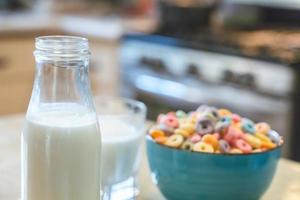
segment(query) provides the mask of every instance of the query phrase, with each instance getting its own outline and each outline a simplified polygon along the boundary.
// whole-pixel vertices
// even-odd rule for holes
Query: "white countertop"
[[[127,18],[121,17],[117,15],[103,16],[71,15],[53,14],[47,14],[28,12],[6,13],[8,12],[0,13],[0,33],[18,33],[27,32],[52,31],[61,31],[65,33],[80,35],[88,37],[92,37],[111,40],[115,40],[120,38],[124,33],[131,32],[151,32],[155,28],[157,23],[156,20],[151,17],[141,17],[137,18],[135,17]]]
[[[20,136],[22,125],[24,121],[24,113],[19,115],[15,115],[0,117],[0,145],[1,149],[0,154],[0,200],[17,200],[20,195]],[[299,200],[300,192],[300,164],[286,159],[281,159],[279,163],[277,171],[270,187],[261,199],[263,200]],[[151,175],[146,157],[146,153],[145,144],[143,144],[142,151],[142,160],[138,176],[140,194],[137,200],[165,200],[151,180]]]

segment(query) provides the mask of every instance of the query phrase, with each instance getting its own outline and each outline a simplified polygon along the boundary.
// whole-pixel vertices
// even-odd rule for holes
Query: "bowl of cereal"
[[[194,200],[198,199],[213,200],[227,199],[234,200],[257,200],[264,194],[271,182],[274,175],[281,152],[283,141],[282,137],[265,122],[255,123],[251,120],[240,116],[225,109],[217,109],[213,107],[205,106],[201,106],[195,111],[188,113],[182,111],[172,112],[165,114],[160,114],[155,125],[151,127],[146,138],[147,146],[147,154],[153,180],[163,195],[169,200]]]

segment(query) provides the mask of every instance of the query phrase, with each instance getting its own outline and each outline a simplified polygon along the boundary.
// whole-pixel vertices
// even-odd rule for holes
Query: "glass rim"
[[[142,102],[138,100],[128,98],[120,96],[115,96],[97,95],[99,96],[94,96],[94,101],[97,108],[98,103],[97,102],[103,101],[111,102],[111,101],[128,103],[138,108],[141,111],[138,113],[144,113],[145,116],[147,112],[147,108],[146,105]],[[126,112],[120,113],[101,113],[97,113],[98,116],[105,117],[112,117],[119,116],[117,117],[126,116],[133,113],[128,112],[128,109]],[[97,112],[97,109],[96,110]]]

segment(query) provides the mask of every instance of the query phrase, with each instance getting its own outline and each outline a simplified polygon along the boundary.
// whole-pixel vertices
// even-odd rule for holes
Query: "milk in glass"
[[[136,129],[136,127],[119,119],[115,118],[100,118],[100,126],[102,133],[102,143],[103,147],[102,154],[103,163],[102,170],[102,185],[105,186],[114,184],[119,183],[127,179],[131,176],[134,175],[137,170],[138,166],[139,157],[138,157],[140,145],[143,135],[142,131]]]

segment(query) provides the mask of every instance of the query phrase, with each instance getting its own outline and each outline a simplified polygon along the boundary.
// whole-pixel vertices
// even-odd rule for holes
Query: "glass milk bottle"
[[[31,98],[26,116],[26,120],[22,135],[22,183],[21,200],[100,200],[100,179],[101,141],[98,123],[90,88],[88,75],[89,55],[89,48],[87,39],[78,37],[62,36],[46,36],[36,38],[36,49],[34,53],[36,61],[36,74]]]

